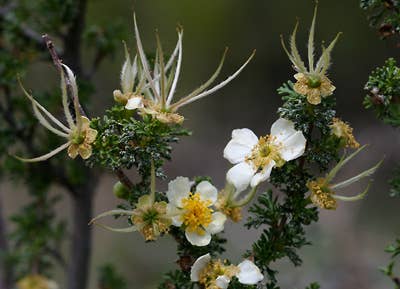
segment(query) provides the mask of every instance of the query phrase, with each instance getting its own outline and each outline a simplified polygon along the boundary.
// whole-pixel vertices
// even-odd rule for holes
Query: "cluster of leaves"
[[[371,74],[364,88],[369,92],[368,93],[364,100],[364,104],[365,108],[374,110],[378,118],[389,125],[396,126],[400,126],[400,69],[397,65],[396,60],[391,58],[386,61],[384,66],[376,68]]]
[[[378,29],[379,33],[383,39],[400,33],[400,19],[399,15],[400,7],[400,3],[396,0],[360,0],[360,7],[364,10],[369,14],[368,19],[371,26]]]
[[[308,147],[305,153],[305,157],[308,162],[317,164],[321,170],[326,170],[331,161],[338,159],[338,152],[336,148],[342,146],[341,139],[331,134],[330,125],[335,114],[335,109],[336,103],[335,98],[331,96],[324,98],[321,104],[317,106],[311,104],[307,101],[306,97],[293,90],[293,83],[290,81],[282,85],[277,91],[281,96],[284,103],[278,110],[279,115],[294,122],[296,129],[301,130],[307,138]],[[320,135],[320,138],[312,138],[311,132],[317,130]]]
[[[393,176],[389,183],[391,187],[390,194],[390,196],[395,197],[399,197],[400,195],[400,169],[399,167],[395,169],[394,176]]]
[[[91,167],[98,166],[109,169],[113,171],[135,167],[141,177],[140,182],[133,185],[129,193],[119,197],[128,200],[131,204],[136,203],[139,197],[147,193],[149,189],[152,162],[157,172],[157,177],[163,178],[165,177],[161,169],[165,161],[171,159],[172,144],[178,142],[180,136],[190,135],[190,132],[178,125],[173,126],[167,125],[153,118],[147,116],[142,119],[135,119],[133,111],[127,110],[122,105],[115,105],[101,118],[96,118],[91,121],[91,127],[98,131],[98,136],[96,140],[93,144],[93,153],[86,163]]]
[[[149,117],[138,120],[133,117],[133,111],[126,110],[122,105],[116,105],[109,110],[102,119],[96,118],[91,121],[91,127],[98,131],[98,136],[93,145],[93,153],[87,164],[91,166],[96,165],[113,170],[120,169],[129,169],[135,166],[141,175],[146,174],[149,170],[145,169],[150,166],[151,159],[157,168],[161,167],[165,160],[169,160],[172,148],[170,143],[176,143],[180,136],[189,135],[189,132],[180,126],[170,126],[162,123],[156,119]]]
[[[43,274],[49,274],[53,266],[53,261],[64,264],[63,258],[59,253],[60,247],[64,237],[65,231],[65,223],[56,221],[54,207],[60,197],[49,197],[41,191],[33,192],[34,197],[32,202],[25,206],[20,214],[14,215],[11,219],[17,227],[10,236],[13,245],[10,251],[6,256],[10,264],[14,269],[15,278],[20,278],[25,276],[33,271]]]
[[[387,276],[392,279],[392,280],[396,285],[396,289],[399,288],[400,284],[400,278],[396,277],[396,274],[393,272],[395,264],[395,260],[400,254],[400,239],[397,239],[395,244],[389,245],[385,250],[385,252],[391,254],[391,258],[392,260],[389,264],[388,266],[381,268],[381,271]]]
[[[395,59],[389,58],[382,67],[379,67],[372,71],[366,84],[365,89],[368,93],[363,102],[365,108],[374,110],[378,118],[385,123],[395,127],[400,127],[400,70]],[[400,2],[393,0],[361,0],[361,8],[368,10],[373,14],[369,17],[371,26],[378,27],[382,38],[385,38],[394,35],[399,35],[400,31]],[[388,266],[381,268],[381,271],[391,279],[397,288],[400,288],[400,278],[396,277],[393,271],[395,264],[395,258],[400,252],[400,240],[397,240],[395,245],[390,245],[385,251],[392,254],[392,260]],[[389,183],[391,187],[390,194],[393,197],[400,196],[400,170],[398,167]]]
[[[259,196],[258,200],[249,210],[250,216],[246,224],[247,228],[264,228],[260,237],[253,245],[251,250],[246,255],[254,257],[256,263],[263,271],[268,273],[268,281],[265,288],[272,289],[280,288],[276,277],[277,271],[271,267],[271,263],[287,257],[295,266],[300,266],[302,261],[297,251],[304,246],[310,244],[305,235],[305,227],[318,220],[318,211],[316,207],[310,205],[310,201],[306,195],[308,191],[305,183],[314,177],[311,171],[311,164],[316,165],[320,172],[326,171],[329,164],[338,160],[338,150],[342,147],[339,139],[331,135],[330,125],[335,114],[334,108],[335,104],[333,97],[324,98],[319,106],[314,106],[308,103],[305,97],[296,93],[293,89],[293,85],[290,81],[277,90],[282,97],[284,104],[278,111],[281,117],[292,120],[296,128],[302,131],[307,140],[306,152],[300,159],[289,162],[280,168],[273,169],[269,182],[284,194],[279,198],[275,196],[271,190]],[[313,284],[308,288],[319,288],[319,284]]]
[[[178,270],[174,270],[164,275],[164,278],[162,282],[158,287],[158,289],[193,289],[195,285],[195,283],[191,282],[190,277],[190,273],[187,271]]]

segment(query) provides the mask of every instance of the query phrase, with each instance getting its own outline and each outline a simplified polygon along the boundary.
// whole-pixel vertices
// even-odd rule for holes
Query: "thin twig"
[[[132,182],[126,175],[122,170],[123,169],[116,169],[114,172],[115,174],[123,185],[129,189],[129,190],[133,189],[134,185]]]

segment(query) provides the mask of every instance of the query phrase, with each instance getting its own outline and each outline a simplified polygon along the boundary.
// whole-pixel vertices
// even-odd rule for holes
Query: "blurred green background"
[[[215,69],[226,45],[230,48],[221,79],[231,73],[244,62],[253,49],[257,50],[256,57],[236,80],[219,92],[185,108],[180,112],[186,117],[185,126],[193,131],[193,136],[184,139],[174,148],[173,161],[167,164],[166,171],[170,179],[180,176],[210,175],[218,186],[222,186],[229,163],[221,156],[233,128],[247,127],[259,134],[267,134],[271,125],[277,117],[276,111],[281,101],[275,90],[285,81],[292,80],[294,72],[281,46],[279,36],[283,33],[287,40],[298,16],[300,23],[298,46],[304,54],[314,5],[312,0],[273,1],[269,0],[204,0],[200,1],[180,0],[94,0],[89,2],[88,22],[104,25],[118,20],[126,29],[126,40],[133,49],[134,42],[132,12],[135,11],[146,50],[151,52],[155,47],[154,31],[158,28],[165,51],[171,51],[176,43],[176,25],[184,26],[183,67],[177,97],[200,85]],[[359,8],[359,1],[337,0],[321,0],[319,6],[316,34],[317,43],[330,40],[341,30],[343,34],[334,51],[330,77],[336,87],[338,115],[352,124],[357,139],[363,144],[370,144],[367,150],[345,168],[339,178],[352,175],[372,165],[385,156],[385,163],[375,176],[375,180],[367,199],[354,203],[341,203],[336,211],[322,211],[320,222],[309,227],[309,238],[314,244],[301,251],[305,266],[297,268],[286,262],[275,264],[281,271],[282,288],[303,288],[312,281],[319,281],[324,289],[393,288],[391,283],[377,268],[388,263],[388,257],[383,251],[385,246],[400,235],[399,200],[389,197],[387,182],[399,158],[400,132],[379,122],[372,113],[363,109],[362,102],[364,95],[363,87],[371,70],[389,57],[397,57],[399,51],[394,41],[380,41],[375,29],[369,28],[365,13]],[[164,272],[176,265],[175,244],[168,236],[147,245],[139,234],[118,234],[94,228],[94,249],[91,264],[91,288],[95,288],[95,273],[99,264],[112,261],[129,282],[129,288],[155,288]],[[119,74],[123,59],[122,52],[104,63],[95,78],[96,92],[90,115],[98,116],[113,103],[112,91],[119,87]],[[228,224],[225,231],[228,242],[226,255],[236,262],[260,232],[247,230],[240,225]],[[112,208],[119,203],[112,193],[114,177],[105,173],[98,188],[94,212],[99,213]],[[27,199],[23,188],[7,182],[0,185],[5,193],[5,207],[7,215],[12,214]],[[27,75],[28,81],[40,87],[49,87],[46,81],[48,74],[57,83],[53,68],[48,64],[35,66]],[[58,210],[61,218],[69,216],[68,200],[66,197]],[[361,192],[362,186],[354,186],[344,193],[350,195]],[[159,190],[166,190],[166,183],[158,183]],[[59,273],[57,278],[62,283],[63,277]]]

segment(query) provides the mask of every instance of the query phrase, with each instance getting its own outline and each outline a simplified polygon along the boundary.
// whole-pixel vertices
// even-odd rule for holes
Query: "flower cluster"
[[[227,51],[225,50],[219,65],[214,73],[207,81],[187,95],[182,97],[173,104],[173,101],[180,75],[182,64],[182,56],[183,50],[182,46],[183,34],[183,30],[178,27],[178,41],[173,52],[168,60],[165,59],[164,54],[158,34],[156,36],[157,44],[156,57],[153,69],[151,72],[150,62],[144,51],[135,17],[134,19],[137,53],[132,64],[130,55],[125,44],[125,59],[121,72],[121,90],[115,90],[113,94],[116,101],[124,105],[127,110],[138,110],[139,114],[144,115],[148,115],[166,124],[180,124],[184,121],[184,117],[176,112],[178,109],[188,104],[200,99],[217,91],[236,78],[247,65],[254,56],[254,52],[238,70],[226,79],[210,89],[209,87],[217,78],[222,68]]]
[[[206,82],[190,93],[173,102],[181,71],[183,30],[178,28],[178,41],[170,57],[166,59],[158,34],[156,36],[157,48],[154,61],[145,54],[135,17],[136,56],[132,58],[124,42],[125,59],[120,76],[121,88],[112,92],[116,103],[103,119],[107,124],[102,126],[99,120],[89,120],[84,114],[79,102],[77,84],[72,71],[65,64],[60,66],[63,110],[67,125],[62,123],[42,106],[21,86],[26,96],[32,103],[34,114],[43,126],[60,137],[66,138],[67,142],[49,153],[33,159],[20,159],[27,162],[44,161],[66,148],[71,159],[79,155],[90,165],[89,157],[116,158],[104,162],[117,174],[120,180],[113,188],[116,196],[129,202],[97,216],[89,222],[111,231],[123,233],[139,232],[146,241],[155,241],[162,236],[170,234],[177,240],[181,258],[187,258],[186,272],[190,268],[190,282],[196,282],[204,289],[227,289],[231,281],[246,285],[255,285],[265,279],[260,269],[268,275],[271,283],[267,288],[277,288],[269,263],[287,255],[296,266],[300,261],[294,250],[306,244],[303,226],[318,219],[318,207],[324,209],[337,209],[337,200],[352,201],[364,198],[370,185],[362,193],[349,197],[339,195],[335,192],[371,175],[379,168],[381,162],[353,177],[338,183],[331,183],[339,170],[363,149],[357,141],[349,124],[335,117],[334,102],[326,98],[336,89],[326,75],[331,61],[329,56],[340,34],[325,48],[319,60],[314,64],[314,34],[317,9],[315,9],[308,41],[308,69],[304,64],[296,46],[297,23],[290,40],[290,54],[282,40],[283,47],[297,71],[295,85],[286,87],[290,96],[285,101],[285,114],[280,110],[280,117],[272,124],[269,134],[259,137],[249,128],[234,129],[222,155],[233,165],[226,173],[226,185],[220,190],[212,184],[211,179],[196,179],[192,181],[187,177],[179,176],[169,182],[166,190],[156,190],[156,176],[163,177],[162,167],[165,160],[170,158],[171,145],[180,135],[164,128],[181,128],[185,118],[177,112],[182,107],[217,91],[237,77],[253,57],[254,52],[237,71],[214,87],[209,88],[219,75],[225,59],[226,51],[213,75]],[[255,263],[247,259],[235,266],[227,261],[211,259],[211,254],[222,251],[212,250],[228,220],[239,222],[242,218],[242,209],[253,200],[261,184],[267,180],[284,194],[283,205],[266,192],[259,199],[266,210],[257,204],[249,211],[260,215],[249,222],[248,227],[267,224],[269,229],[264,230],[260,239],[249,253]],[[52,289],[47,280],[40,276],[31,276],[21,281],[20,289]],[[99,219],[107,216],[126,217],[129,226],[122,228],[117,228],[98,223]],[[316,164],[320,170],[326,172],[329,165],[339,159],[339,150],[344,148],[358,149],[347,157],[345,152],[339,162],[323,177],[315,175],[310,168]],[[142,181],[134,185],[121,171],[136,166]],[[34,282],[41,285],[25,285]],[[72,100],[73,110],[68,106]]]
[[[239,282],[245,285],[254,285],[263,280],[264,277],[259,268],[249,260],[245,260],[236,266],[228,264],[227,261],[213,260],[212,259],[209,253],[198,258],[194,263],[191,269],[190,277],[192,282],[197,282],[202,285],[206,289],[224,289],[228,288],[230,282],[233,277],[237,278]]]

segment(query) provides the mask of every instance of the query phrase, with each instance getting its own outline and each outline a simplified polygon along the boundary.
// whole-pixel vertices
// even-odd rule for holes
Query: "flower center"
[[[199,279],[199,283],[204,285],[206,289],[215,289],[219,288],[216,284],[216,279],[220,276],[224,275],[230,279],[234,276],[239,272],[239,270],[236,266],[230,265],[226,265],[226,262],[224,262],[220,260],[214,260],[216,261],[211,261],[200,273]]]
[[[252,163],[254,168],[257,170],[263,170],[272,160],[276,162],[276,166],[278,167],[282,166],[285,162],[281,157],[279,152],[280,146],[276,144],[272,141],[274,137],[269,135],[264,137],[260,137],[260,138],[257,144],[253,149],[250,156],[246,157],[246,161]]]
[[[147,224],[151,224],[158,220],[159,214],[159,212],[155,209],[152,208],[145,212],[144,211],[143,218],[143,222]]]
[[[307,183],[307,186],[311,192],[310,198],[312,202],[313,203],[321,208],[326,209],[336,209],[337,205],[336,201],[332,196],[334,193],[329,187],[326,183],[324,178],[320,178],[315,181],[311,181]]]
[[[80,134],[79,134],[75,132],[72,136],[71,141],[74,144],[79,145],[83,143],[84,143],[85,137],[85,136],[82,131]]]
[[[316,88],[320,87],[322,82],[321,81],[320,77],[316,76],[309,76],[308,79],[308,86],[311,88]]]
[[[209,201],[205,201],[201,200],[199,193],[189,194],[189,197],[182,200],[183,208],[185,212],[182,216],[183,223],[187,228],[189,232],[195,232],[201,235],[205,233],[204,230],[212,221],[212,214],[213,210],[209,207],[212,203]]]

